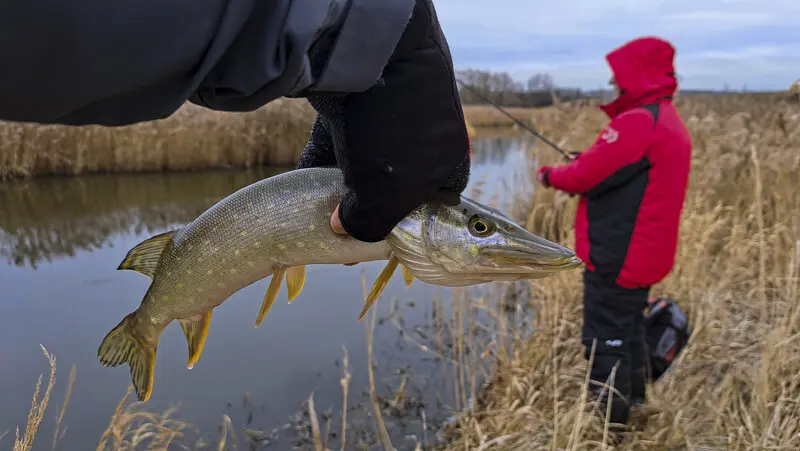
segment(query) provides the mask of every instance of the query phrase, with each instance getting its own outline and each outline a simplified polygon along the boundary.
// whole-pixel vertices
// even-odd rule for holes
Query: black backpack
[[[688,326],[688,320],[686,315],[680,308],[675,301],[669,298],[662,298],[650,297],[644,319],[645,339],[647,345],[649,357],[649,374],[651,383],[657,381],[669,368],[674,360],[686,345],[691,335],[691,330]]]

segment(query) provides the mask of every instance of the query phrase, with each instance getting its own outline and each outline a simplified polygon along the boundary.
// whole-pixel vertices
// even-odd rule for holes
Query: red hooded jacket
[[[599,107],[612,119],[601,132],[592,146],[568,164],[556,167],[543,166],[539,171],[544,183],[562,191],[581,195],[575,222],[576,253],[585,263],[587,269],[620,286],[631,288],[648,287],[660,281],[672,270],[676,252],[679,224],[691,163],[691,136],[670,100],[677,87],[673,62],[675,51],[671,44],[658,38],[647,37],[634,40],[607,54],[606,58],[621,93],[617,99]]]

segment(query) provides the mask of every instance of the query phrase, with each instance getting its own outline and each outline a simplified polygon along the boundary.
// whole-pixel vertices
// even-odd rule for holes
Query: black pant
[[[620,393],[613,393],[612,402],[611,422],[625,424],[628,420],[629,407],[632,400],[642,402],[645,396],[646,368],[646,349],[643,325],[643,315],[651,288],[637,289],[629,289],[617,285],[612,281],[605,280],[591,271],[585,270],[583,275],[584,279],[584,304],[582,341],[585,347],[585,356],[588,360],[591,356],[594,339],[596,341],[590,379],[601,384],[607,384]],[[594,383],[589,388],[598,395],[603,388]],[[613,384],[610,377],[615,364],[617,368]],[[626,398],[621,399],[620,394]]]

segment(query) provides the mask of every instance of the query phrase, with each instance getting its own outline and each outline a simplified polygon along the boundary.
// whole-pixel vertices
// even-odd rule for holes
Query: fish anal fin
[[[285,275],[288,293],[288,303],[291,303],[301,292],[304,286],[306,274],[306,269],[304,265],[287,268]]]
[[[401,269],[403,278],[405,283],[405,287],[407,288],[411,286],[415,278],[405,265],[400,264]]]
[[[152,278],[158,265],[163,251],[171,241],[177,230],[173,230],[155,235],[141,242],[129,250],[117,269],[120,270],[133,270]]]
[[[192,369],[202,353],[210,324],[212,316],[213,309],[191,317],[178,320],[182,328],[188,344],[188,350],[189,354],[188,359],[187,368]]]
[[[396,270],[399,262],[396,256],[392,255],[387,264],[374,282],[365,302],[365,304],[361,312],[358,317],[358,321],[360,321],[370,308],[377,300],[383,291]]]
[[[108,367],[116,367],[123,363],[129,363],[131,379],[139,402],[148,402],[153,389],[155,361],[158,342],[147,344],[136,335],[134,325],[137,312],[131,312],[105,336],[98,350],[98,357],[102,365]]]
[[[263,299],[262,304],[255,323],[257,329],[271,308],[282,285],[283,279],[286,272],[286,268],[279,268],[273,274],[270,283]]]

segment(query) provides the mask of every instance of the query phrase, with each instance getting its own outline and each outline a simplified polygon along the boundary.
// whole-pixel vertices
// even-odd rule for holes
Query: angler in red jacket
[[[591,379],[603,383],[608,382],[613,366],[619,362],[614,385],[630,402],[641,403],[645,397],[646,365],[642,317],[652,285],[662,280],[673,269],[679,224],[690,169],[691,149],[690,135],[671,100],[677,86],[674,70],[674,47],[668,42],[652,36],[633,40],[607,54],[606,60],[612,70],[618,95],[615,100],[600,107],[611,119],[588,150],[576,156],[570,163],[555,167],[543,166],[538,173],[540,184],[581,196],[575,221],[576,253],[585,262],[584,291],[583,341],[588,359],[593,342],[597,338]],[[627,423],[629,403],[612,401],[612,422]]]

